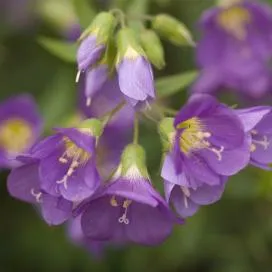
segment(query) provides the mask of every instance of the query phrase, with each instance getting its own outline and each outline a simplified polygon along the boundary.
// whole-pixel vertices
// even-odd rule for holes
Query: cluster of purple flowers
[[[185,218],[193,215],[201,206],[212,204],[221,198],[229,177],[236,174],[250,164],[268,170],[272,168],[272,131],[271,127],[272,115],[272,107],[262,106],[240,109],[234,109],[217,101],[215,97],[208,94],[193,94],[175,117],[162,119],[159,126],[165,153],[161,176],[164,181],[165,200],[154,188],[147,170],[145,150],[138,142],[138,112],[147,111],[141,105],[145,103],[154,103],[155,97],[153,75],[151,65],[133,31],[125,26],[117,34],[117,48],[112,48],[112,34],[115,27],[115,17],[110,13],[103,12],[98,15],[91,26],[81,35],[81,43],[78,50],[78,61],[80,96],[80,107],[83,117],[82,121],[71,127],[54,129],[55,134],[37,142],[41,127],[41,123],[34,106],[25,97],[13,102],[21,105],[10,106],[9,101],[0,108],[0,146],[0,163],[4,162],[2,167],[10,166],[6,161],[14,161],[13,168],[8,178],[8,190],[12,196],[38,206],[45,221],[50,225],[59,225],[69,220],[71,235],[75,240],[89,248],[100,248],[109,243],[124,244],[133,242],[145,245],[155,245],[164,241],[171,233],[175,224],[183,224]],[[241,3],[239,7],[231,6],[222,14],[221,8],[217,8],[207,17],[206,27],[215,28],[217,32],[224,31],[224,35],[230,35],[239,42],[244,41],[247,31],[246,27],[252,17],[249,13],[250,6],[261,9],[257,4]],[[236,16],[232,26],[225,24],[228,16]],[[18,138],[18,143],[14,140],[19,128],[25,137]],[[242,13],[244,20],[237,28],[236,22]],[[215,15],[217,23],[216,28],[209,20],[213,21]],[[134,124],[133,140],[130,134]],[[242,61],[233,56],[236,62]],[[206,41],[214,40],[213,36]]]
[[[198,65],[201,69],[201,73],[193,89],[196,92],[213,92],[223,88],[227,88],[242,92],[242,93],[255,98],[260,98],[271,90],[271,76],[272,76],[270,64],[272,52],[272,41],[271,37],[272,31],[272,10],[269,5],[257,1],[249,0],[221,0],[221,5],[208,10],[204,13],[200,21],[200,25],[202,33],[202,38],[198,43],[196,55]]]

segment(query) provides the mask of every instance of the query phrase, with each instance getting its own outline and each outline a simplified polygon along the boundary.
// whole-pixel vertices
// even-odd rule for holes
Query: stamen
[[[188,188],[189,187],[181,186],[180,187],[183,193],[184,200],[184,204],[187,209],[188,207],[188,197],[190,197],[190,192]]]
[[[59,160],[59,162],[64,164],[68,163],[68,160],[62,157],[60,157]]]
[[[267,136],[265,136],[264,134],[263,139],[262,141],[256,140],[253,139],[252,142],[256,144],[258,144],[262,146],[263,146],[264,150],[267,150],[269,148],[270,144],[270,143]]]
[[[31,192],[31,196],[32,195],[36,198],[36,202],[39,203],[43,202],[42,201],[41,196],[42,198],[42,193],[40,192],[36,193],[34,188],[32,188],[30,192]]]
[[[110,200],[110,202],[111,206],[116,207],[120,206],[119,205],[114,195]]]
[[[91,104],[91,98],[89,96],[86,100],[86,105],[88,108]]]
[[[81,73],[80,69],[77,73],[76,77],[75,82],[78,83],[80,78]]]
[[[223,160],[222,159],[222,152],[224,151],[224,147],[222,145],[219,150],[215,148],[209,148],[209,150],[210,150],[216,154],[218,158],[219,161]]]
[[[127,217],[127,212],[129,207],[132,202],[131,200],[125,200],[122,207],[125,209],[124,213],[123,214],[118,220],[119,223],[123,223],[127,225],[128,225],[130,221],[129,220]]]
[[[250,148],[250,152],[254,152],[257,148],[256,145],[252,144],[251,144]]]

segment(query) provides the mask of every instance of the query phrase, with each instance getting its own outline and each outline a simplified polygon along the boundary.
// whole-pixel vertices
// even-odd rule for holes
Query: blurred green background
[[[0,272],[34,271],[45,272],[100,271],[137,272],[141,271],[160,272],[180,271],[191,272],[235,272],[272,271],[272,174],[256,169],[250,168],[230,179],[223,198],[219,203],[203,208],[183,226],[176,228],[171,237],[159,247],[150,248],[133,245],[122,248],[108,248],[99,259],[81,248],[74,245],[68,240],[65,227],[48,227],[40,218],[39,214],[29,205],[11,198],[6,191],[6,179],[8,172],[0,172]],[[55,4],[61,1],[62,5],[47,8],[44,3],[52,0],[13,0],[0,0],[0,101],[17,94],[27,92],[34,94],[45,120],[46,129],[63,121],[75,110],[77,103],[77,91],[75,81],[76,65],[60,59],[50,53],[38,42],[41,36],[53,37],[65,40],[69,29],[77,20],[73,12],[73,6],[79,14],[89,12],[83,7],[87,0],[53,0]],[[197,21],[202,11],[213,4],[213,0],[105,0],[89,1],[90,15],[85,16],[83,22],[87,18],[91,21],[95,9],[98,11],[111,6],[123,7],[137,14],[145,12],[151,14],[160,12],[169,13],[184,22],[197,38]],[[194,69],[194,50],[190,48],[178,48],[165,43],[167,66],[165,70],[156,74],[163,76],[179,73]],[[148,162],[155,186],[161,187],[161,181],[159,177],[159,160],[160,145],[155,126],[147,126],[142,129],[141,140],[148,152]],[[178,108],[184,103],[187,93],[183,90],[168,101],[173,107]]]

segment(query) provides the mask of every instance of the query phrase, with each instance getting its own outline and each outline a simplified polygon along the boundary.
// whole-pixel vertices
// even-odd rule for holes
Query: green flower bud
[[[87,36],[91,35],[95,35],[97,39],[97,43],[100,44],[106,44],[109,39],[111,36],[117,24],[116,18],[110,13],[108,12],[100,12],[94,19],[91,24],[83,33],[80,38],[80,40],[84,40]]]
[[[147,56],[147,57],[150,61],[156,68],[161,69],[165,66],[164,54],[164,50],[161,42],[159,38],[155,32],[151,30],[145,30],[141,32],[141,36],[140,37],[142,46]]]
[[[164,118],[159,124],[158,128],[162,143],[164,152],[167,152],[172,149],[173,144],[175,135],[174,120],[174,118]]]
[[[134,59],[138,57],[139,56],[145,56],[145,53],[138,40],[136,34],[132,29],[128,28],[123,28],[118,32],[117,37],[117,44],[118,56],[117,63],[119,63],[123,58]]]
[[[190,32],[186,26],[184,24],[173,17],[169,15],[165,14],[160,14],[156,16],[155,16],[153,20],[152,21],[152,28],[156,31],[163,37],[167,39],[174,44],[178,46],[189,45],[190,45],[194,46],[195,44],[192,37]]]
[[[121,159],[121,176],[126,176],[127,172],[133,169],[140,174],[143,178],[148,178],[148,173],[146,165],[146,158],[145,151],[142,146],[141,146],[137,144],[131,144],[127,145],[122,154]]]
[[[90,135],[98,138],[102,135],[103,131],[103,125],[101,121],[97,119],[93,118],[85,120],[84,121],[79,124],[78,128],[83,131],[87,130],[85,131],[91,134]]]

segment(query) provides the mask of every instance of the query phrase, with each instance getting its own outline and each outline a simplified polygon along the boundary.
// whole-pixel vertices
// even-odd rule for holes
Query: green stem
[[[118,112],[125,106],[126,102],[124,102],[126,101],[122,102],[119,104],[114,108],[110,111],[108,112],[101,118],[104,126],[106,126],[109,122],[114,116],[117,112]]]
[[[121,27],[124,28],[126,27],[126,17],[122,10],[117,8],[115,8],[111,10],[111,14],[112,13],[117,15],[120,22]]]
[[[134,122],[134,127],[133,142],[134,144],[138,144],[139,136],[139,119],[137,113],[135,113]]]
[[[127,16],[129,17],[128,18],[132,20],[137,20],[148,21],[152,21],[154,18],[154,16],[146,14],[131,14]]]

